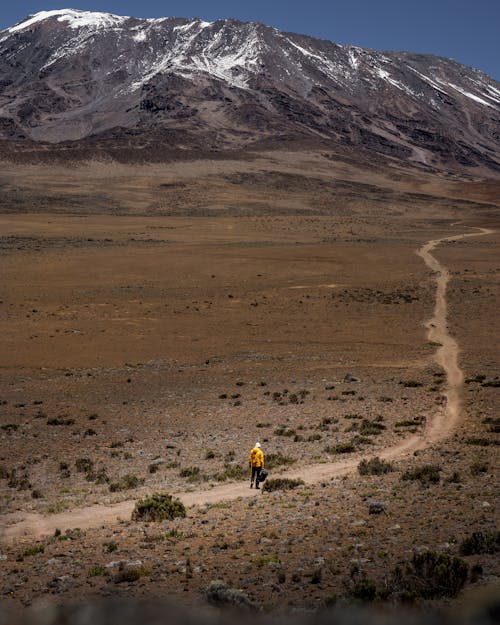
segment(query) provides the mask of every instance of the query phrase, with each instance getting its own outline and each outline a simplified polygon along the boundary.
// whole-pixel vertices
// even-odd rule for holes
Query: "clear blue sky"
[[[247,21],[260,21],[284,30],[302,33],[334,41],[341,44],[351,44],[379,50],[402,50],[433,54],[452,58],[466,65],[480,69],[500,81],[500,0],[247,0],[243,2],[235,0],[62,0],[2,0],[0,8],[0,29],[11,26],[33,12],[62,8],[102,11],[139,17],[200,17],[210,21],[220,18],[232,17]]]

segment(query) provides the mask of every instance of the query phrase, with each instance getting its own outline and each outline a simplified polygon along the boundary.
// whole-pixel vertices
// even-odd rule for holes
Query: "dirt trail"
[[[428,339],[439,344],[435,357],[447,376],[446,400],[426,426],[423,434],[409,437],[398,444],[378,452],[378,456],[386,460],[400,460],[449,436],[455,428],[461,412],[460,390],[463,383],[463,373],[458,364],[458,344],[449,334],[447,327],[447,308],[446,291],[450,274],[431,253],[440,244],[447,241],[456,241],[469,237],[493,234],[493,230],[478,228],[479,232],[474,232],[451,236],[429,241],[417,252],[432,271],[436,273],[436,302],[433,317],[426,323]],[[58,528],[64,530],[77,527],[84,529],[117,523],[121,520],[129,520],[136,500],[132,500],[110,505],[96,505],[48,516],[23,512],[6,515],[0,520],[0,542],[18,539],[32,539],[51,534]],[[177,493],[186,506],[200,505],[258,495],[257,491],[249,489],[247,481],[216,486],[208,490]],[[316,483],[355,472],[360,459],[358,455],[335,462],[312,465],[294,470],[288,470],[281,474],[291,478],[301,477],[307,483]]]

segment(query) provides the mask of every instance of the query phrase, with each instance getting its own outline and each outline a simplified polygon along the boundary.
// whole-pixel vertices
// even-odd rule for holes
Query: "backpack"
[[[260,473],[259,480],[259,482],[264,482],[268,476],[268,472],[264,469],[262,469]]]

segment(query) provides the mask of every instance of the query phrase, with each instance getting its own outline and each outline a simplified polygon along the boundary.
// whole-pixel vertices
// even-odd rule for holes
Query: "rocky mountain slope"
[[[5,145],[31,142],[57,144],[72,142],[119,144],[147,154],[147,146],[158,145],[173,149],[224,150],[243,147],[288,145],[290,141],[307,141],[345,153],[392,159],[425,167],[447,168],[478,167],[500,171],[500,84],[483,73],[444,58],[400,52],[377,52],[280,31],[259,23],[245,23],[230,19],[213,22],[178,18],[141,19],[67,9],[39,13],[0,33],[0,137]]]

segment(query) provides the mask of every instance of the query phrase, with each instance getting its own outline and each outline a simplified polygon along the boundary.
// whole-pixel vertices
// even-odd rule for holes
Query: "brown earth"
[[[404,171],[361,171],[320,154],[274,154],[247,161],[216,161],[133,167],[100,162],[77,168],[4,166],[0,172],[1,200],[0,381],[2,530],[4,595],[17,606],[57,596],[57,600],[97,595],[171,596],[191,604],[211,579],[222,578],[270,609],[317,606],[334,595],[348,596],[354,583],[353,567],[377,581],[415,550],[427,549],[456,553],[459,542],[474,531],[494,529],[498,477],[495,464],[498,429],[498,182],[411,176]],[[218,483],[245,463],[248,450],[258,438],[267,452],[295,462],[285,475],[305,477],[307,485],[291,493],[268,492],[256,498],[245,482]],[[188,518],[156,525],[128,521],[133,500],[155,491],[175,492],[190,506]],[[379,477],[359,477],[354,470],[361,458],[376,455],[397,460],[396,471]],[[408,465],[440,464],[441,482],[427,487],[400,479]],[[146,572],[136,584],[114,584],[113,571],[119,562],[139,562]],[[499,567],[494,554],[470,557],[484,566],[480,584],[498,581]],[[370,500],[383,501],[387,514],[367,515]],[[441,268],[415,253],[429,251],[450,273],[433,274]],[[338,459],[336,445],[351,441],[355,451]],[[77,471],[76,460],[91,459],[92,470]],[[81,529],[58,539],[46,535],[77,527]],[[40,553],[21,555],[32,545],[40,545]],[[109,541],[117,542],[117,552],[106,553]],[[125,520],[116,526],[110,521],[119,514]],[[361,381],[345,382],[347,372]],[[97,566],[106,574],[88,575]]]

